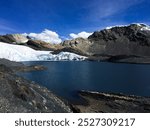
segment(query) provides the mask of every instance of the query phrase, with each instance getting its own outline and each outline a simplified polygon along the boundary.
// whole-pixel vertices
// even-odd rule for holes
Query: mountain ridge
[[[121,26],[108,27],[105,29],[98,31],[96,31],[86,39],[82,38],[78,38],[69,40],[66,40],[59,44],[58,45],[46,43],[46,42],[35,40],[28,38],[28,41],[25,43],[19,43],[19,44],[27,46],[36,50],[40,50],[53,51],[52,54],[57,54],[61,52],[70,52],[88,57],[88,60],[95,60],[106,61],[117,62],[138,63],[150,63],[150,26],[147,25],[142,23],[141,24],[137,23],[133,24]],[[11,44],[15,44],[14,40],[12,43],[10,36],[11,35],[6,35],[4,36],[0,36],[0,41],[7,41]],[[16,44],[18,44],[17,41]]]
[[[103,60],[115,62],[122,62],[139,63],[150,63],[150,58],[149,60],[150,54],[150,28],[148,25],[140,24],[131,24],[127,26],[116,27],[112,27],[108,29],[104,29],[99,31],[94,32],[91,36],[88,37],[88,39],[79,41],[79,39],[75,39],[70,41],[70,43],[68,40],[68,45],[65,44],[62,45],[69,47],[68,46],[69,44],[71,48],[72,45],[72,48],[80,50],[84,53],[84,49],[83,49],[85,45],[81,43],[88,43],[88,45],[86,45],[86,53],[89,57],[89,59],[94,59],[103,61]],[[145,58],[146,56],[146,60]]]

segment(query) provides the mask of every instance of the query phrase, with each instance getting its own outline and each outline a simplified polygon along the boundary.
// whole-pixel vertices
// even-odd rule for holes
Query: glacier
[[[38,51],[30,48],[26,46],[20,45],[14,45],[2,42],[0,42],[0,58],[2,59],[4,59],[2,58],[7,59],[11,61],[23,62],[26,61],[63,61],[67,60],[72,61],[72,60],[81,61],[86,59],[86,57],[85,56],[81,56],[73,53],[67,52],[61,52],[58,54],[52,54],[51,51]]]

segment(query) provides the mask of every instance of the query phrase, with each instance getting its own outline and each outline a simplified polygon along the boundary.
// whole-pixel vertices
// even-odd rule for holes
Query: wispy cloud
[[[10,24],[7,20],[3,19],[0,19],[0,34],[11,33],[15,33],[17,31],[14,26]]]
[[[112,16],[116,14],[121,13],[131,7],[140,3],[144,1],[145,0],[92,0],[90,4],[89,2],[88,4],[85,8],[89,10],[87,15],[87,19],[90,20],[96,20],[94,21],[106,18]]]
[[[7,25],[2,25],[0,22],[1,26],[0,24],[0,30],[7,31],[15,32],[16,30],[15,29],[10,27]]]
[[[146,0],[89,0],[85,2],[82,7],[82,12],[84,12],[85,13],[81,13],[79,20],[82,25],[82,28],[80,25],[80,30],[76,31],[76,29],[73,29],[75,30],[71,32],[78,32],[83,30],[91,32],[98,30],[100,30],[106,28],[107,26],[124,25],[130,24],[132,21],[127,19],[127,15],[130,15],[126,13],[129,11],[127,10],[136,9],[133,7],[138,6],[144,2]],[[146,22],[144,21],[139,21],[135,20],[137,21],[133,21],[134,22]]]

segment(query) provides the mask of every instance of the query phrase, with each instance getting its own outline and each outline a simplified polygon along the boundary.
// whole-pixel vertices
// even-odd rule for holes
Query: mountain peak
[[[137,30],[146,31],[150,31],[150,26],[146,24],[142,23],[133,23],[129,25],[118,25],[114,26],[106,27],[107,28],[103,30],[112,30],[116,28],[129,28]]]

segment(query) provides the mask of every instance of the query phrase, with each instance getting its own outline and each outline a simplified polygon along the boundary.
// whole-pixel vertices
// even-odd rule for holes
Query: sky
[[[24,33],[27,35],[38,37],[44,37],[48,40],[50,35],[56,39],[56,43],[64,39],[68,39],[70,37],[75,38],[81,36],[86,37],[96,30],[100,30],[108,26],[120,25],[124,25],[132,23],[143,23],[150,24],[150,0],[0,0],[0,34],[13,33]]]

